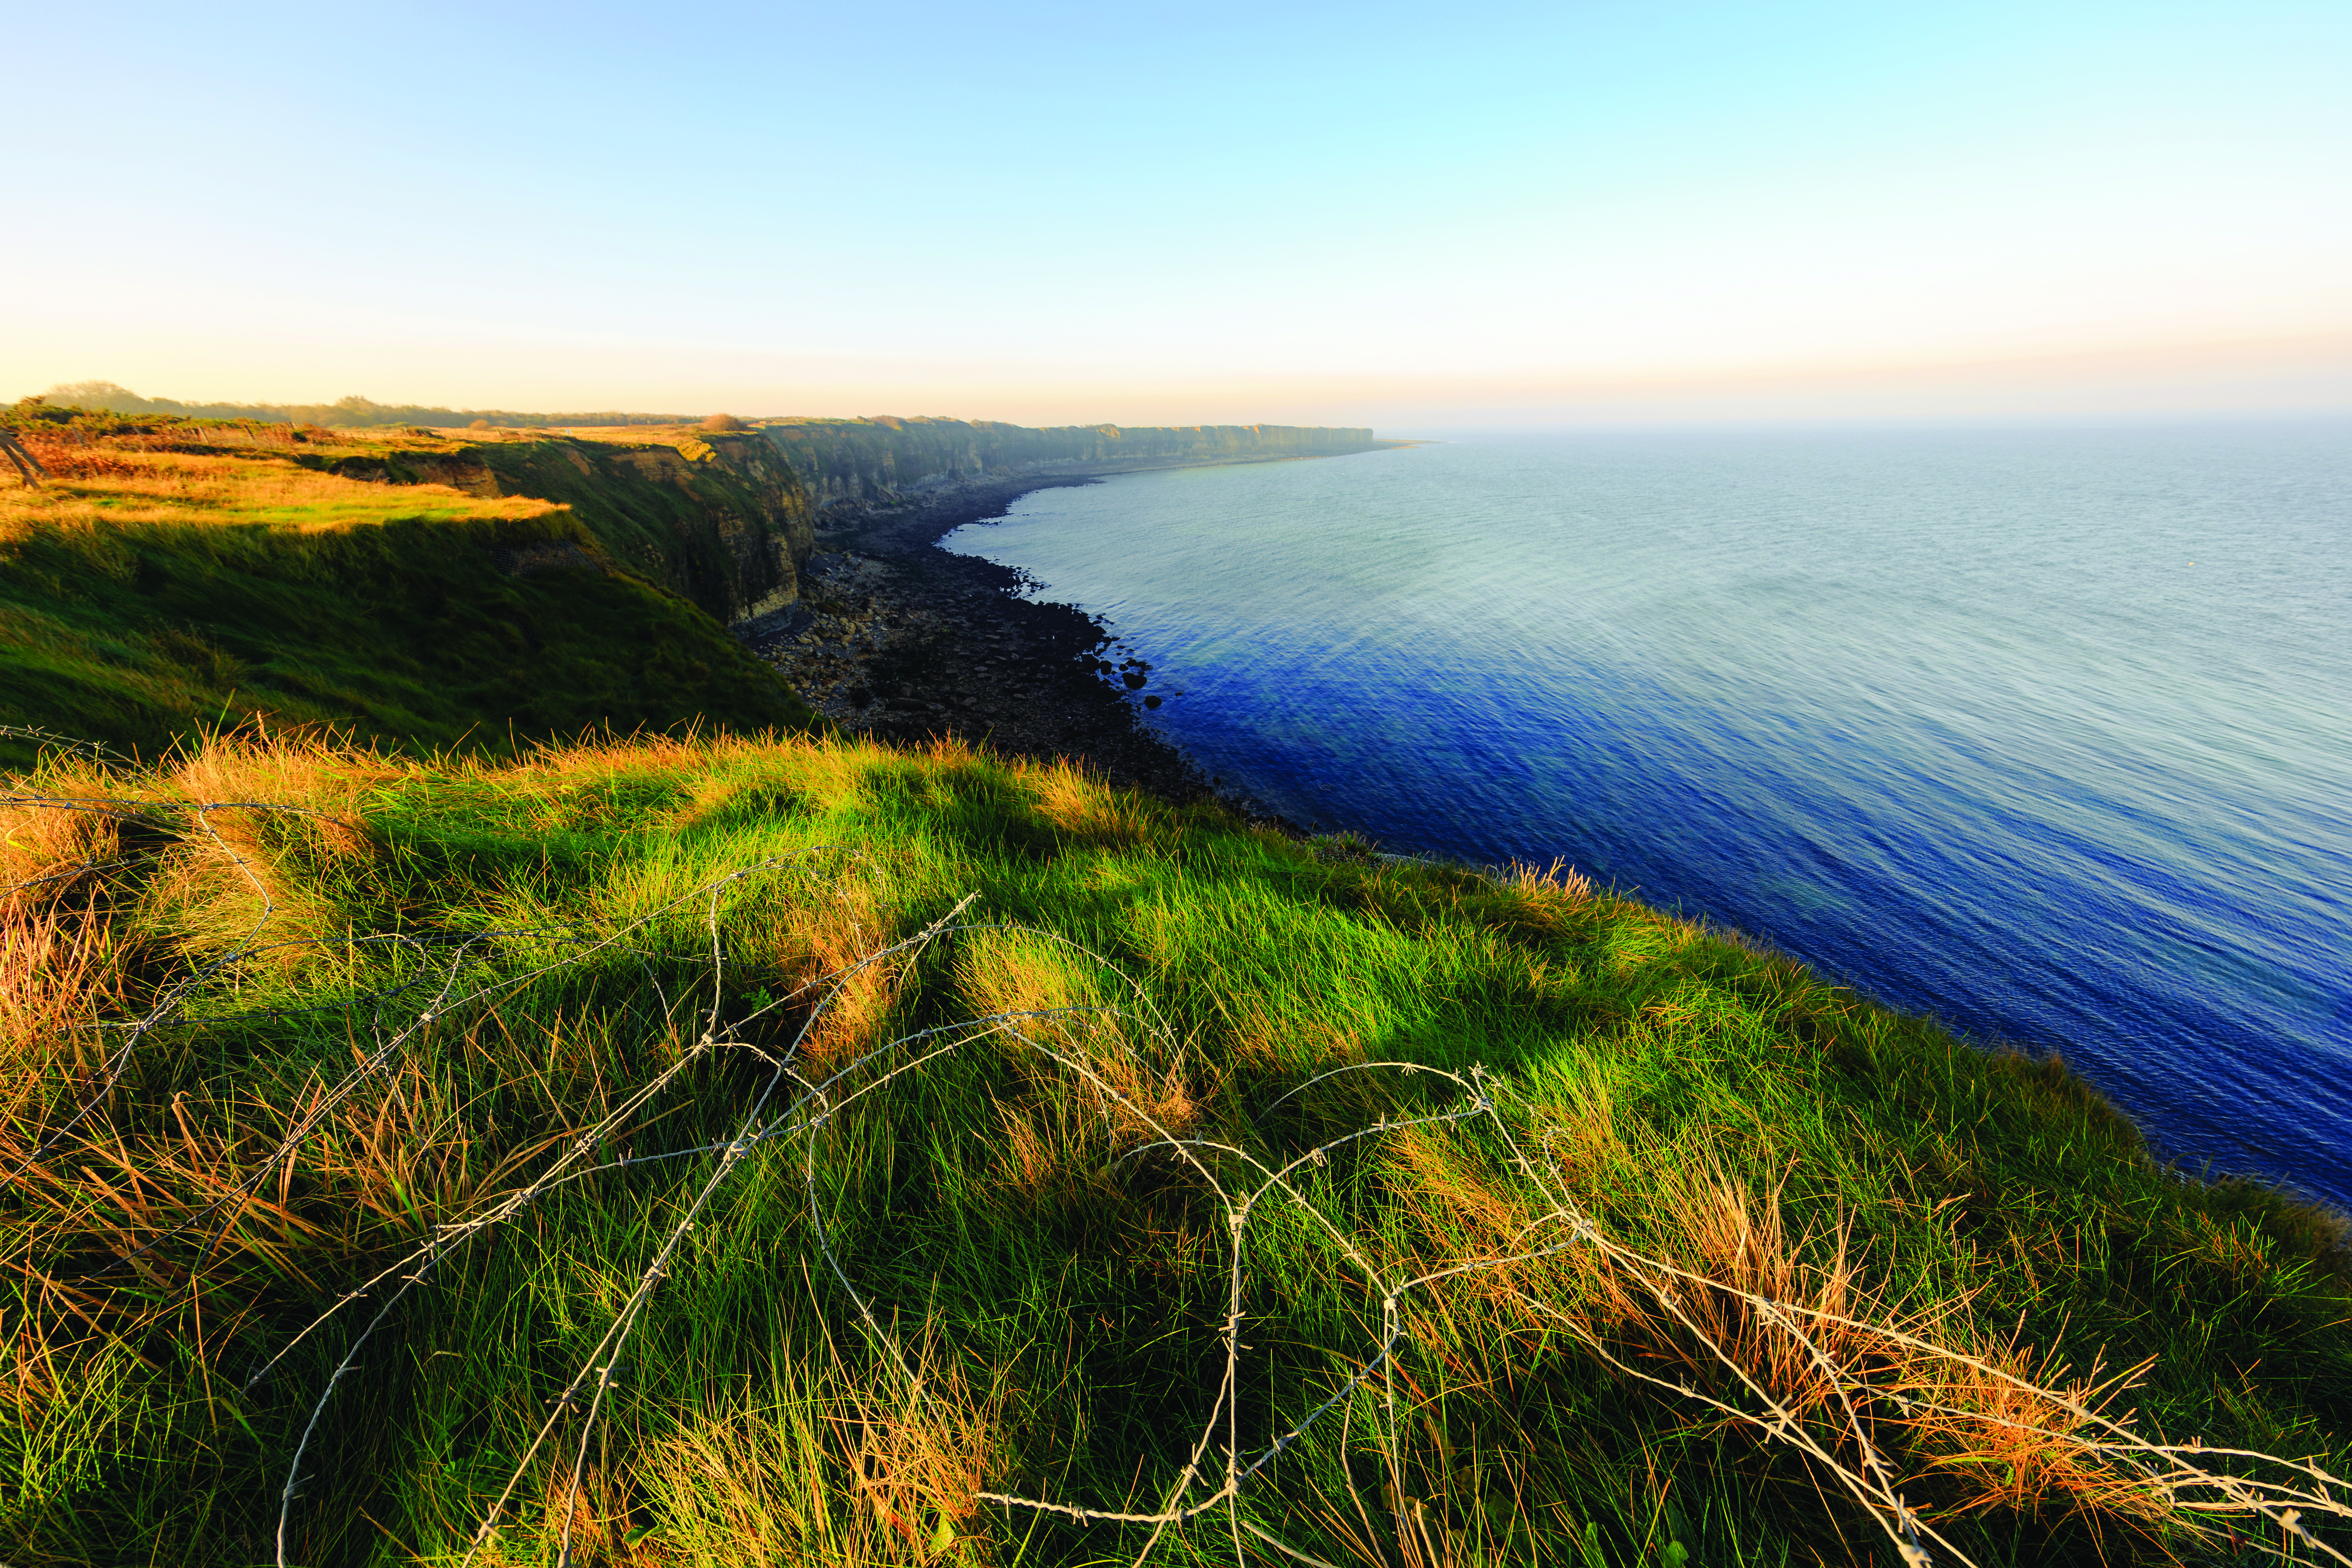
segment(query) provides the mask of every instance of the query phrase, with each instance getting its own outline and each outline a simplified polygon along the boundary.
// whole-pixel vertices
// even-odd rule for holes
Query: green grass
[[[187,430],[116,432],[101,416],[84,416],[69,430],[37,422],[26,431],[59,470],[44,488],[0,487],[0,722],[61,731],[151,756],[202,729],[248,721],[331,726],[369,741],[424,747],[685,724],[698,720],[748,730],[810,723],[807,709],[711,617],[661,581],[616,567],[598,533],[551,499],[470,497],[437,485],[369,483],[319,469],[332,463],[396,464],[405,447],[347,437],[235,448],[194,442]],[[0,763],[24,766],[34,754],[23,742],[0,736]],[[448,443],[409,442],[431,458]]]
[[[480,759],[404,760],[284,744],[212,747],[149,774],[52,761],[5,810],[5,1167],[31,1163],[0,1198],[0,1559],[11,1563],[269,1562],[281,1490],[313,1410],[288,1562],[456,1562],[501,1489],[518,1483],[480,1563],[555,1563],[568,1510],[575,1563],[1288,1563],[1257,1531],[1329,1563],[1895,1563],[1895,1550],[1836,1477],[1866,1468],[1842,1394],[1947,1563],[2235,1561],[2242,1552],[1998,1371],[2046,1388],[2137,1376],[2087,1398],[2144,1436],[2345,1463],[2352,1449],[2352,1282],[2336,1221],[2257,1187],[2184,1180],[2063,1067],[1985,1053],[1824,983],[1796,963],[1559,877],[1503,880],[1285,841],[1218,815],[1111,791],[1068,769],[835,742],[719,737]],[[1208,1428],[1194,1500],[1334,1394],[1337,1404],[1223,1507],[1162,1532],[974,1500],[983,1491],[1107,1510],[1158,1511]],[[1246,1211],[1231,1398],[1224,1381],[1238,1206],[1270,1168],[1321,1149]],[[593,1426],[563,1400],[623,1363]],[[1758,1427],[1769,1396],[1819,1457]],[[273,801],[319,815],[188,809],[214,800]],[[2306,1505],[2304,1523],[2345,1550],[2344,1522]],[[307,1334],[348,1290],[389,1269],[383,1283]],[[1376,1363],[1393,1292],[1398,1353]],[[2245,1551],[2283,1532],[2239,1517]],[[106,797],[116,816],[41,803]]]

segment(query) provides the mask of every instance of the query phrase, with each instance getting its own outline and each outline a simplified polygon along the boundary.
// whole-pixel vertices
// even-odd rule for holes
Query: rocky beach
[[[1200,795],[1211,782],[1139,721],[1143,705],[1158,706],[1148,667],[1124,658],[1101,623],[1073,606],[1024,598],[1025,580],[1013,569],[940,549],[939,542],[957,527],[1002,516],[1017,497],[1042,488],[1092,479],[1024,478],[970,483],[888,504],[830,507],[817,519],[816,551],[804,563],[800,601],[736,627],[736,634],[777,668],[810,705],[844,731],[904,742],[950,735],[1013,755],[1082,757],[1106,778],[1181,801]]]

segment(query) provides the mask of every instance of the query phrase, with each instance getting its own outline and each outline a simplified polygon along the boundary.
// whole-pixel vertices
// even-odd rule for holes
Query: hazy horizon
[[[29,15],[13,34],[24,121],[69,130],[83,179],[48,179],[0,262],[0,389],[99,379],[181,401],[327,403],[346,395],[457,408],[941,412],[1033,425],[1268,423],[1434,427],[2160,417],[2352,410],[2352,99],[2337,91],[2352,13],[2268,0],[2221,14],[2190,5],[1978,6],[1964,14],[1853,6],[1492,7],[1438,25],[1404,6],[1292,6],[1278,13],[1028,4],[990,13],[919,4],[887,31],[846,12],[719,6],[660,27],[617,7],[411,8],[393,17],[264,5],[234,31],[183,8],[132,3],[93,64],[88,33],[62,11]]]

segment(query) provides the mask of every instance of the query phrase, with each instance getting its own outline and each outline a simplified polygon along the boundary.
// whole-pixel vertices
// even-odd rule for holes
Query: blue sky
[[[93,376],[176,397],[373,397],[474,405],[944,413],[1033,420],[1423,422],[1984,416],[2352,406],[2352,7],[2242,5],[1832,6],[116,6],[99,23],[52,6],[11,20],[21,201],[0,254],[0,394]]]

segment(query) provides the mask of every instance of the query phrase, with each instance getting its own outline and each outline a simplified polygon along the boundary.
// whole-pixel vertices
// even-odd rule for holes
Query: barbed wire
[[[388,942],[425,951],[427,940],[404,932],[264,943],[257,939],[278,919],[278,902],[249,860],[211,826],[209,813],[229,810],[275,812],[341,824],[341,819],[311,808],[268,802],[139,801],[16,794],[0,795],[0,805],[90,814],[169,831],[171,825],[153,811],[188,812],[261,899],[263,912],[243,937],[164,989],[155,1005],[133,1021],[91,1021],[122,1034],[122,1044],[104,1060],[99,1083],[65,1122],[50,1131],[0,1184],[12,1184],[79,1127],[111,1093],[127,1070],[132,1052],[146,1036],[172,1023],[255,1022],[314,1011],[346,1011],[383,1003],[427,981],[414,981],[312,1009],[254,1009],[192,1020],[185,1008],[206,984],[264,953],[293,948]],[[477,1004],[588,959],[701,895],[699,889],[667,903],[557,963],[499,978],[451,1001],[467,951],[501,937],[543,933],[568,928],[551,926],[450,934],[438,939],[457,946],[433,1001],[324,1096],[245,1182],[205,1209],[109,1267],[120,1267],[230,1204],[254,1194],[280,1161],[289,1158],[314,1130],[418,1033],[454,1008]],[[821,846],[799,852],[803,856],[832,852],[858,856],[852,846]],[[745,868],[721,879],[719,887],[756,873],[781,859]],[[7,892],[78,874],[70,870],[18,884]]]
[[[126,763],[134,761],[126,754],[100,742],[61,734],[36,726],[0,724],[0,737],[33,741],[37,747],[46,747],[96,760],[110,759]]]
[[[812,1240],[858,1328],[916,1406],[942,1413],[930,1380],[844,1259],[821,1193],[821,1133],[859,1101],[986,1039],[1029,1053],[1090,1094],[1108,1126],[1139,1125],[1149,1134],[1115,1152],[1110,1169],[1160,1153],[1190,1171],[1223,1215],[1226,1235],[1215,1395],[1155,1509],[1109,1508],[1062,1498],[976,1489],[968,1501],[1091,1524],[1147,1528],[1139,1565],[1169,1531],[1223,1509],[1238,1549],[1242,1531],[1304,1563],[1321,1563],[1241,1513],[1244,1490],[1328,1417],[1378,1384],[1380,1445],[1392,1468],[1402,1461],[1396,1363],[1412,1303],[1449,1280],[1505,1271],[1581,1250],[1622,1271],[1730,1377],[1746,1404],[1633,1363],[1580,1319],[1514,1285],[1519,1304],[1566,1330],[1618,1373],[1794,1448],[1866,1514],[1907,1565],[1971,1560],[1913,1507],[1864,1411],[1875,1403],[2063,1441],[2170,1510],[2198,1518],[2258,1518],[2278,1528],[2283,1545],[2253,1544],[2280,1559],[2300,1547],[2352,1568],[2352,1560],[2302,1522],[2307,1514],[2352,1520],[2352,1487],[2316,1464],[2252,1450],[2151,1441],[2081,1397],[1903,1330],[1753,1291],[1625,1245],[1580,1208],[1549,1151],[1532,1155],[1512,1121],[1533,1114],[1483,1065],[1461,1072],[1402,1059],[1350,1063],[1308,1077],[1255,1110],[1253,1127],[1308,1089],[1352,1075],[1425,1076],[1457,1091],[1453,1105],[1415,1116],[1380,1116],[1285,1159],[1180,1130],[1048,1026],[1129,1024],[1165,1052],[1163,1081],[1178,1081],[1189,1051],[1142,984],[1108,958],[1059,933],[1009,921],[958,921],[978,895],[969,895],[909,937],[883,944],[728,1021],[722,902],[728,889],[829,856],[866,864],[856,846],[824,844],[739,867],[601,934],[566,923],[430,936],[404,933],[262,942],[279,911],[266,879],[210,821],[223,810],[328,815],[273,802],[135,801],[12,794],[0,804],[109,816],[207,837],[255,889],[263,912],[236,940],[169,984],[139,1019],[103,1024],[124,1037],[104,1061],[101,1083],[5,1178],[12,1184],[86,1124],[121,1079],[136,1046],[166,1025],[216,1026],[373,1007],[376,1046],[299,1113],[242,1181],[107,1266],[117,1268],[246,1204],[364,1083],[388,1069],[429,1030],[606,952],[633,954],[646,966],[666,1037],[676,1035],[677,1005],[636,934],[698,902],[709,940],[709,997],[690,1045],[564,1143],[537,1176],[449,1222],[341,1295],[285,1340],[243,1382],[251,1391],[358,1301],[375,1302],[319,1390],[286,1466],[274,1543],[282,1568],[312,1441],[365,1345],[444,1264],[556,1192],[598,1175],[716,1154],[598,1339],[587,1351],[474,1530],[465,1561],[481,1552],[565,1421],[579,1418],[564,1495],[578,1499],[593,1436],[607,1417],[629,1344],[705,1212],[745,1163],[772,1144],[796,1150]],[[1414,1271],[1381,1268],[1302,1182],[1350,1146],[1419,1130],[1453,1128],[1492,1137],[1538,1212],[1507,1251]],[[1380,1310],[1376,1333],[1336,1388],[1276,1433],[1245,1446],[1239,1405],[1250,1225],[1277,1204],[1301,1217],[1360,1278]],[[932,945],[992,931],[1057,944],[1125,984],[1134,1001],[1003,1011],[901,1033],[813,1081],[801,1068],[809,1041],[855,980],[897,960],[912,967]],[[427,973],[321,1006],[192,1013],[206,988],[266,952],[382,942],[407,954]],[[591,1159],[697,1063],[724,1052],[749,1055],[770,1070],[726,1140],[615,1160]],[[2021,1397],[2039,1420],[1885,1391],[1827,1339],[1839,1330],[1987,1378]],[[1832,1431],[1821,1431],[1703,1322],[1696,1302],[1711,1296],[1740,1303],[1798,1352],[1833,1403]],[[503,940],[534,937],[577,947],[560,958],[482,978],[479,956]],[[753,1024],[802,1008],[788,1044],[772,1050],[750,1037]],[[187,1279],[197,1279],[238,1217],[231,1211],[199,1246]],[[1132,1066],[1150,1068],[1120,1029],[1097,1029]],[[2275,1480],[2212,1468],[2224,1459],[2294,1478]],[[558,1562],[570,1563],[576,1507],[566,1510]],[[34,887],[119,861],[89,862],[16,886]],[[1533,1247],[1517,1244],[1552,1226],[1566,1237]]]

